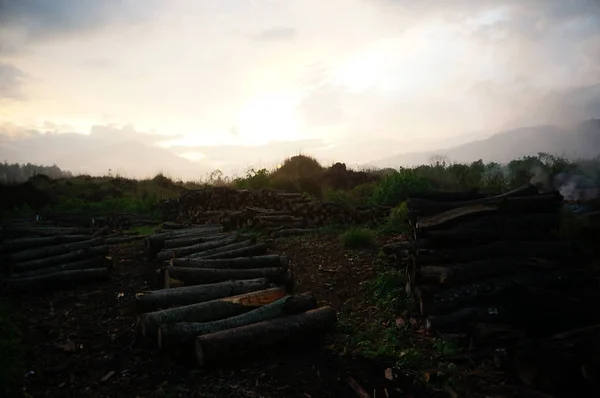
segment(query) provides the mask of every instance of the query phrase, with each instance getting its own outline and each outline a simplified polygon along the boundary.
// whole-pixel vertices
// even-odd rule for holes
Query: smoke
[[[554,188],[549,174],[547,172],[541,165],[535,165],[530,168],[529,174],[531,174],[530,183],[536,186],[539,190],[544,191],[549,191]]]
[[[558,190],[565,200],[572,201],[587,201],[599,197],[600,189],[594,189],[594,181],[590,178],[581,174],[573,173],[561,172],[554,177],[554,181],[553,183],[556,190]]]

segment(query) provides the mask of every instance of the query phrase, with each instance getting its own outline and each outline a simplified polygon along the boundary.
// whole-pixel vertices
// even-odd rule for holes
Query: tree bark
[[[263,256],[245,257],[240,257],[221,259],[186,258],[175,258],[171,260],[171,266],[179,267],[200,268],[227,269],[249,269],[262,268],[281,267],[287,270],[289,263],[287,256],[272,255],[261,255]]]
[[[304,235],[312,233],[316,231],[316,229],[300,229],[295,228],[291,229],[284,229],[276,231],[272,231],[270,235],[274,238],[276,238],[292,236]]]
[[[102,238],[95,238],[93,239],[77,242],[61,245],[50,246],[34,249],[21,251],[10,254],[9,258],[11,262],[15,262],[16,263],[45,258],[63,254],[76,250],[89,247],[100,246],[103,242]]]
[[[417,228],[420,232],[451,228],[463,222],[479,218],[481,218],[486,215],[492,214],[498,211],[497,208],[491,206],[487,206],[479,204],[454,208],[435,215],[420,218],[417,223]]]
[[[192,246],[197,244],[210,242],[220,240],[231,235],[228,233],[222,233],[218,234],[206,236],[194,237],[186,237],[170,239],[165,241],[164,249],[171,249],[189,246]]]
[[[89,235],[93,234],[91,228],[69,227],[40,226],[20,226],[16,225],[14,226],[8,226],[3,229],[4,232],[20,234],[21,235],[36,235],[41,236],[64,235],[78,235],[80,234]]]
[[[256,238],[244,240],[240,242],[232,243],[218,247],[210,249],[204,251],[199,253],[195,253],[186,257],[193,258],[205,258],[214,254],[222,253],[224,252],[228,252],[232,250],[237,250],[237,249],[249,247],[255,243]]]
[[[237,235],[233,235],[226,238],[219,240],[196,244],[196,245],[171,249],[163,250],[157,254],[157,259],[160,261],[165,261],[177,257],[183,257],[194,254],[200,254],[216,248],[225,247],[234,243],[238,239]]]
[[[28,261],[11,265],[13,272],[26,272],[68,263],[79,260],[87,259],[95,257],[99,255],[106,255],[109,249],[105,246],[97,246],[95,247],[89,247],[70,252],[63,254],[41,259]]]
[[[173,278],[181,281],[187,286],[204,284],[220,282],[230,280],[239,280],[261,278],[267,278],[270,282],[279,284],[283,282],[285,274],[284,269],[280,267],[272,268],[242,269],[221,269],[201,268],[167,267],[165,270],[170,278]]]
[[[124,244],[142,240],[146,237],[142,236],[122,236],[120,237],[112,237],[106,238],[104,239],[104,243],[108,245],[113,245]]]
[[[226,297],[267,289],[269,284],[266,278],[256,278],[258,279],[229,281],[211,284],[182,287],[137,293],[136,298],[136,306],[139,313],[149,312],[174,306],[189,305]]]
[[[43,268],[19,273],[15,273],[10,275],[11,278],[21,278],[37,276],[64,271],[79,270],[105,268],[109,268],[110,262],[105,257],[99,256],[95,257],[71,262],[60,265]]]
[[[283,317],[200,336],[196,337],[196,357],[200,366],[204,367],[213,360],[243,353],[245,350],[262,349],[282,344],[291,344],[314,337],[320,337],[334,326],[336,319],[335,311],[330,307],[322,307],[317,309]]]
[[[265,321],[314,309],[317,307],[317,302],[314,296],[310,292],[298,295],[292,295],[281,298],[276,301],[236,316],[231,317],[210,322],[181,322],[169,324],[163,324],[158,330],[158,346],[162,348],[165,340],[185,344],[193,342],[195,337],[201,335],[208,334]]]
[[[147,242],[148,254],[152,259],[158,252],[164,248],[166,240],[177,239],[175,238],[208,236],[223,233],[223,225],[208,224],[209,225],[187,229],[170,231],[165,233],[159,233],[152,235],[147,238]]]
[[[547,241],[557,238],[549,231],[528,231],[509,229],[511,230],[487,229],[479,229],[466,231],[462,230],[453,229],[428,232],[427,237],[430,248],[455,247],[458,245],[475,245],[488,243],[499,240],[517,240],[530,241],[543,240]]]
[[[188,305],[146,313],[140,316],[140,323],[143,335],[153,334],[160,325],[182,322],[209,322],[234,316],[247,312],[251,310],[273,302],[287,295],[283,286],[267,289],[235,296],[217,299],[196,304]]]
[[[41,247],[62,244],[78,242],[91,239],[91,235],[60,235],[58,236],[49,236],[34,238],[25,238],[5,241],[3,244],[3,252],[9,253]]]
[[[101,281],[108,279],[109,274],[106,268],[92,269],[64,271],[24,278],[15,278],[5,279],[4,282],[10,291],[16,293],[39,292],[67,288],[76,288],[85,283]]]
[[[460,309],[450,313],[437,316],[429,316],[426,320],[426,326],[428,330],[439,332],[462,331],[470,329],[470,324],[474,322],[497,322],[506,320],[509,315],[504,307],[495,307],[469,307]]]

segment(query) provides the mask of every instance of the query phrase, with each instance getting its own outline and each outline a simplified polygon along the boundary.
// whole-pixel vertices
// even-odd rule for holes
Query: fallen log
[[[286,291],[282,286],[253,292],[235,296],[216,299],[200,303],[171,308],[143,314],[139,317],[142,334],[145,336],[155,332],[160,325],[182,322],[209,322],[221,319],[232,317],[273,302],[286,296]]]
[[[25,250],[13,253],[9,255],[9,261],[16,263],[45,258],[66,253],[84,248],[96,246],[100,246],[103,242],[102,238],[94,238],[88,240],[77,242],[60,245],[50,246],[28,250]]]
[[[475,205],[465,206],[445,211],[435,215],[420,218],[417,222],[417,229],[421,232],[439,229],[447,229],[455,226],[463,222],[479,218],[497,212],[497,208],[491,206],[487,206],[480,204]]]
[[[216,253],[209,256],[203,256],[202,259],[223,259],[239,257],[246,256],[255,256],[266,255],[268,246],[264,243],[260,243],[255,245],[228,251],[226,252]]]
[[[3,232],[11,235],[15,233],[25,235],[51,236],[54,235],[77,235],[81,234],[86,235],[92,235],[92,228],[70,227],[63,227],[41,226],[20,226],[16,225],[14,226],[6,226],[3,230]]]
[[[266,278],[256,278],[258,279],[229,281],[211,284],[190,286],[144,292],[136,294],[136,305],[137,311],[141,313],[154,311],[174,306],[194,304],[221,298],[267,289],[269,284]]]
[[[520,340],[527,337],[527,333],[523,330],[519,329],[512,325],[493,323],[476,322],[471,328],[470,349],[480,348],[492,345],[501,346],[511,345]]]
[[[267,278],[270,282],[278,284],[282,283],[284,279],[285,273],[284,269],[280,267],[270,268],[242,269],[221,269],[201,268],[167,267],[165,271],[169,277],[182,281],[186,286],[212,283],[230,280],[239,280],[261,278]]]
[[[72,270],[52,273],[24,278],[15,278],[5,279],[3,283],[11,293],[34,293],[65,288],[76,288],[83,283],[96,282],[108,279],[109,274],[106,268],[98,269]]]
[[[166,249],[171,249],[183,247],[197,245],[195,244],[205,243],[213,241],[220,240],[231,235],[227,233],[221,233],[219,234],[205,236],[176,238],[167,240],[166,239],[164,247]]]
[[[96,257],[71,262],[60,265],[54,266],[18,273],[14,273],[10,275],[10,278],[21,278],[37,276],[59,272],[63,271],[80,270],[90,269],[107,268],[109,267],[110,263],[105,257],[99,256],[94,256]]]
[[[27,250],[39,247],[83,241],[91,239],[91,235],[60,235],[58,236],[49,236],[34,238],[26,238],[10,240],[3,242],[3,251],[7,253],[16,252],[22,250]]]
[[[207,224],[206,226],[172,231],[164,233],[158,233],[147,237],[147,244],[148,254],[151,258],[164,248],[166,240],[187,237],[193,237],[208,236],[223,233],[223,225]]]
[[[223,269],[246,269],[263,268],[280,267],[286,270],[289,265],[289,262],[287,256],[271,255],[262,255],[264,256],[244,257],[240,257],[221,259],[186,258],[177,258],[171,259],[170,265],[176,267],[204,268]]]
[[[181,247],[172,249],[168,249],[160,251],[156,256],[159,261],[165,261],[177,257],[182,257],[195,254],[200,254],[206,252],[210,253],[210,249],[225,247],[234,243],[238,239],[237,235],[233,235],[226,238],[214,241],[210,241],[205,243],[199,243],[192,246]]]
[[[491,278],[486,280],[449,288],[433,292],[429,297],[421,297],[420,302],[421,315],[437,314],[450,312],[466,306],[475,301],[483,302],[485,300],[511,290],[531,286],[556,286],[590,282],[589,273],[584,271],[551,270],[553,271],[535,272],[529,272],[511,276]]]
[[[484,279],[513,273],[521,271],[530,271],[533,269],[559,269],[560,263],[556,262],[524,258],[500,258],[480,261],[474,261],[463,263],[457,263],[440,266],[431,265],[421,266],[417,272],[417,283],[434,284],[453,285],[474,282]]]
[[[288,344],[321,336],[333,327],[336,321],[336,312],[330,307],[322,307],[317,309],[301,313],[243,326],[203,335],[196,338],[196,356],[198,364],[202,367],[219,358],[224,358],[234,355],[238,355],[251,350],[275,346],[282,343]]]
[[[170,324],[163,324],[158,330],[158,346],[162,348],[164,344],[165,340],[176,342],[180,344],[192,343],[197,336],[218,332],[225,330],[256,323],[303,312],[317,308],[317,301],[313,294],[309,293],[304,293],[299,295],[291,295],[281,298],[276,301],[236,316],[231,317],[210,322],[181,322]]]
[[[243,240],[243,241],[220,246],[215,248],[209,249],[199,253],[194,253],[188,256],[190,258],[205,258],[211,255],[230,251],[235,250],[242,248],[250,247],[252,245],[256,242],[256,237],[251,239]]]
[[[13,272],[25,272],[54,266],[72,262],[78,260],[89,259],[101,255],[106,255],[109,249],[105,246],[96,246],[94,247],[88,247],[63,254],[36,260],[32,260],[11,265]]]
[[[106,238],[104,239],[104,243],[108,245],[115,245],[129,243],[137,241],[139,241],[145,238],[145,236],[141,235],[143,236],[130,236],[112,237]]]
[[[506,313],[505,307],[494,307],[474,307],[462,308],[453,312],[436,316],[429,316],[426,320],[426,328],[431,331],[441,332],[460,331],[464,331],[470,328],[472,322],[498,322],[505,321],[511,315]]]
[[[475,245],[488,243],[499,240],[510,240],[537,241],[541,240],[548,241],[556,238],[551,231],[526,231],[510,229],[509,230],[493,229],[488,229],[470,230],[466,231],[457,229],[433,231],[427,232],[427,238],[430,248],[439,247],[454,247],[458,245]]]
[[[303,229],[293,228],[291,229],[283,229],[276,231],[274,231],[270,233],[271,237],[276,238],[286,237],[293,236],[304,235],[316,232],[316,229]]]

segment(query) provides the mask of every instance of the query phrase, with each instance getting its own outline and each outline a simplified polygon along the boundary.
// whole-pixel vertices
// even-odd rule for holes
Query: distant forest
[[[61,170],[57,165],[47,166],[29,163],[25,164],[13,163],[12,164],[5,162],[0,164],[0,183],[5,184],[11,184],[24,182],[36,174],[43,174],[53,179],[60,178],[67,178],[73,176],[71,172]]]

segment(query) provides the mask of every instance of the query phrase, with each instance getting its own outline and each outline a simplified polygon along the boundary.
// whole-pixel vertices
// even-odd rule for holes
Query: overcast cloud
[[[350,164],[386,158],[399,152],[422,151],[465,141],[464,137],[483,137],[505,129],[538,124],[565,124],[600,115],[600,3],[596,0],[329,0],[218,0],[124,0],[0,0],[0,133],[3,137],[3,156],[11,160],[55,162],[69,158],[84,144],[92,167],[106,167],[90,159],[121,142],[132,142],[183,161],[174,174],[193,166],[201,170],[221,167],[233,172],[258,163],[274,164],[284,157],[309,151],[326,161],[340,160]],[[169,169],[172,158],[141,159],[141,151],[113,161],[126,167],[137,161],[150,172]],[[76,169],[79,159],[68,164]]]

